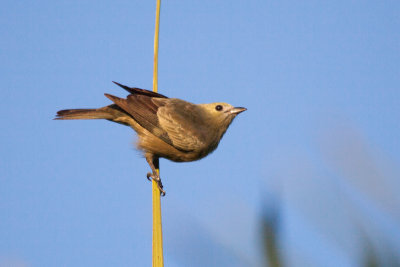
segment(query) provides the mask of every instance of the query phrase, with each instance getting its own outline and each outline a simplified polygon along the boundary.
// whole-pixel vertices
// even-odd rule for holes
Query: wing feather
[[[203,111],[197,105],[178,99],[170,99],[167,105],[165,105],[159,108],[157,113],[160,125],[167,132],[169,137],[173,144],[173,146],[180,150],[189,152],[190,151],[194,151],[204,147],[206,143],[206,126],[204,122]]]
[[[139,125],[155,135],[161,139],[168,144],[173,145],[172,141],[170,140],[166,131],[162,129],[159,123],[157,116],[157,111],[159,107],[164,105],[164,102],[154,103],[153,98],[148,96],[132,94],[127,97],[127,99],[123,99],[118,97],[107,94],[105,94],[108,98],[130,115]]]
[[[111,95],[105,94],[106,96],[127,113],[141,126],[168,144],[179,150],[186,152],[194,151],[202,148],[206,143],[206,136],[207,130],[204,121],[204,111],[194,104],[178,99],[174,99],[163,97],[155,97],[150,94],[136,93],[130,95],[125,99]]]
[[[152,97],[165,98],[169,98],[161,94],[151,91],[145,89],[141,89],[136,87],[129,87],[125,85],[123,85],[117,82],[113,81],[113,83],[114,83],[127,91],[132,94],[137,94],[144,95]]]

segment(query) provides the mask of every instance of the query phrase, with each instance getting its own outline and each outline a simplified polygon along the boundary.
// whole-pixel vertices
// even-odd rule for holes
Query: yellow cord
[[[156,183],[153,179],[152,184],[152,191],[153,213],[153,223],[152,252],[152,259],[153,257],[152,266],[155,267],[163,267],[163,255],[162,232],[161,210],[160,191]],[[160,8],[161,0],[157,0],[156,9],[155,33],[154,44],[154,58],[153,81],[153,91],[158,93],[158,54],[159,32]],[[159,169],[156,170],[159,176]],[[158,162],[155,163],[159,166]]]
[[[155,267],[164,267],[163,260],[162,229],[161,214],[160,191],[158,188],[157,183],[153,181],[152,184],[153,207],[153,239],[152,243],[153,255],[153,262],[152,266]]]

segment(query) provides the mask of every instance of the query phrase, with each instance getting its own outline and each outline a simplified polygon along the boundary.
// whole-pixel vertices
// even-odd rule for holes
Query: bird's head
[[[234,107],[231,105],[226,103],[216,102],[218,103],[205,104],[201,104],[201,105],[207,113],[209,117],[210,123],[212,123],[218,127],[220,127],[225,130],[226,130],[234,118],[240,113],[248,109],[241,107]]]

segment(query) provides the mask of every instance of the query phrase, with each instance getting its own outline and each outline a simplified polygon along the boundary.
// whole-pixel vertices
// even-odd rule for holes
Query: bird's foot
[[[157,184],[158,188],[160,191],[161,196],[165,196],[166,193],[164,189],[163,191],[163,187],[160,177],[158,175],[150,173],[147,173],[147,178],[149,181],[154,180]]]

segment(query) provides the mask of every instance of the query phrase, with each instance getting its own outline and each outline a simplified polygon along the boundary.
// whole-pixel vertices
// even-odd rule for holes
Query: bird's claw
[[[159,176],[151,173],[147,173],[147,175],[146,176],[149,181],[154,180],[157,184],[158,188],[160,191],[161,196],[165,196],[166,193],[164,189],[163,191],[163,186],[161,180]]]
[[[158,187],[160,191],[160,194],[163,198],[166,194],[165,190],[162,189],[162,184],[160,188],[160,186],[158,183]]]

